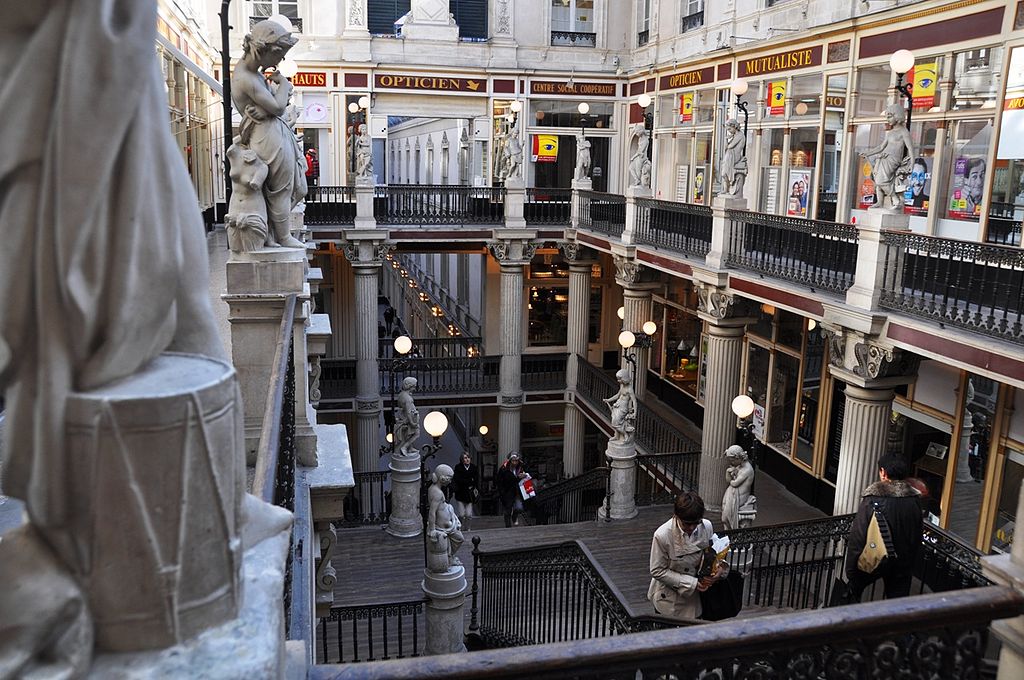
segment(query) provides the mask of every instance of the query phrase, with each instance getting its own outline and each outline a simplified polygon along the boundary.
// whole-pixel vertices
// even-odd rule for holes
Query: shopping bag
[[[737,571],[731,570],[725,577],[718,580],[706,590],[700,593],[702,611],[700,618],[707,621],[718,621],[737,616],[742,607],[743,589],[743,575]]]
[[[526,476],[519,481],[519,487],[521,495],[524,501],[536,496],[536,493],[532,479],[528,473]]]

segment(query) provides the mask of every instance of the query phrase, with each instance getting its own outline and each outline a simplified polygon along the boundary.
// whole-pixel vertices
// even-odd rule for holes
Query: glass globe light
[[[807,114],[808,110],[808,105],[804,102],[798,102],[795,107],[795,113],[800,116]]]
[[[298,71],[298,65],[293,59],[283,59],[276,69],[286,78],[292,78]]]
[[[445,414],[439,411],[432,411],[423,418],[423,427],[431,437],[439,437],[443,435],[448,426],[448,419]]]
[[[589,113],[590,109],[590,105],[586,102],[582,102],[578,104],[577,110],[580,114],[585,115]]]
[[[359,110],[358,104],[356,102],[352,102],[348,105],[348,109],[350,113],[357,113]]]
[[[905,74],[913,68],[915,63],[914,55],[911,51],[904,49],[900,49],[893,53],[889,60],[890,69],[899,74]]]
[[[512,111],[517,113],[521,111],[523,106],[521,101],[517,100],[511,101],[510,107]]]
[[[647,321],[642,325],[642,329],[645,334],[649,336],[653,336],[657,331],[657,324],[653,321]]]
[[[359,108],[366,109],[370,108],[370,96],[364,95],[359,98],[358,103]]]
[[[734,398],[731,404],[731,408],[735,415],[741,419],[749,417],[754,412],[754,401],[747,395],[743,394]]]
[[[623,349],[627,349],[631,347],[635,344],[636,340],[635,335],[631,332],[627,330],[620,333],[618,337],[618,342]]]
[[[481,436],[485,436],[488,434],[489,430],[488,426],[482,424],[479,428],[479,432]]]
[[[392,443],[394,441],[394,437],[392,433],[388,432],[386,436],[386,440],[388,443]]]
[[[624,311],[624,306],[620,306],[617,310],[617,315],[620,320],[624,320],[625,310]]]
[[[640,95],[638,99],[638,105],[642,108],[646,108],[651,105],[652,99],[649,95],[645,93]]]
[[[411,339],[407,335],[402,335],[395,339],[393,344],[395,349],[399,354],[404,355],[410,352],[413,344]]]
[[[742,78],[738,78],[730,83],[730,88],[733,95],[741,97],[747,93],[749,86],[746,80]]]

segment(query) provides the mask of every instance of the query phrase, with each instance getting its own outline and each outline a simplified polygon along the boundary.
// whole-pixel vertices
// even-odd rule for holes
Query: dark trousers
[[[514,502],[507,505],[502,502],[502,508],[504,515],[504,519],[505,527],[508,528],[512,527],[518,517],[519,511],[516,507],[516,503]]]
[[[847,574],[849,585],[848,603],[860,603],[863,591],[880,578],[884,580],[884,599],[909,596],[912,578],[912,571],[910,566],[895,565],[891,567],[879,569],[873,573],[869,574],[859,570]]]

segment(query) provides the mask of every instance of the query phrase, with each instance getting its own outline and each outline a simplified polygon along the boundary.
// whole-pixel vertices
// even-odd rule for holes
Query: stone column
[[[598,510],[598,519],[626,520],[637,516],[638,512],[635,503],[636,458],[637,454],[635,442],[621,443],[609,442],[606,454],[610,465],[609,496]]]
[[[633,260],[616,256],[614,260],[616,269],[616,282],[623,287],[624,309],[623,330],[628,330],[636,334],[642,333],[642,327],[645,322],[651,320],[651,292],[661,284],[644,281],[644,267]],[[649,349],[635,346],[629,350],[636,361],[635,374],[633,378],[634,392],[639,400],[645,395]],[[621,362],[624,367],[629,364],[624,357]]]
[[[704,396],[705,404],[698,488],[707,510],[720,512],[722,499],[726,488],[725,471],[728,466],[725,456],[725,450],[736,442],[736,417],[731,408],[732,400],[739,394],[743,349],[744,326],[742,322],[722,323],[726,319],[720,319],[718,323],[709,323],[706,355],[707,373]]]
[[[569,303],[567,337],[568,362],[566,374],[566,389],[567,397],[565,409],[563,444],[563,472],[566,477],[577,476],[583,472],[583,452],[585,432],[585,419],[574,403],[580,361],[585,361],[587,356],[591,278],[593,261],[582,255],[586,251],[576,243],[568,242],[561,245],[562,253],[570,264],[569,281]]]
[[[427,598],[425,607],[426,627],[425,654],[432,655],[465,652],[464,608],[467,583],[465,576],[465,567],[461,565],[453,565],[445,572],[436,572],[426,568],[421,586]]]
[[[1002,643],[998,666],[997,680],[1016,680],[1024,676],[1024,616],[993,622],[990,629]],[[996,584],[1014,588],[1019,592],[1024,593],[1024,541],[1019,538],[1011,543],[1011,552],[981,558],[984,574]],[[1016,517],[1024,517],[1024,485],[1019,491]]]
[[[532,258],[539,244],[527,240],[534,232],[519,232],[526,238],[517,238],[492,242],[490,246],[491,252],[501,265],[501,282],[500,287],[501,351],[499,406],[499,455],[504,456],[519,448],[520,440],[521,411],[524,397],[521,385],[521,367],[523,343],[522,323],[524,312],[524,298],[523,294],[524,268]]]
[[[422,533],[422,517],[419,511],[419,505],[422,481],[421,460],[418,456],[404,456],[391,454],[389,468],[391,472],[391,510],[386,531],[391,535],[402,538],[416,537]]]

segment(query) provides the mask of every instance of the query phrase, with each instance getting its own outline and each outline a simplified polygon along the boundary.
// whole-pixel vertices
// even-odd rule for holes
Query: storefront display
[[[810,169],[791,168],[787,185],[789,189],[786,215],[791,216],[806,218],[808,214],[808,201],[812,187],[812,173]]]

